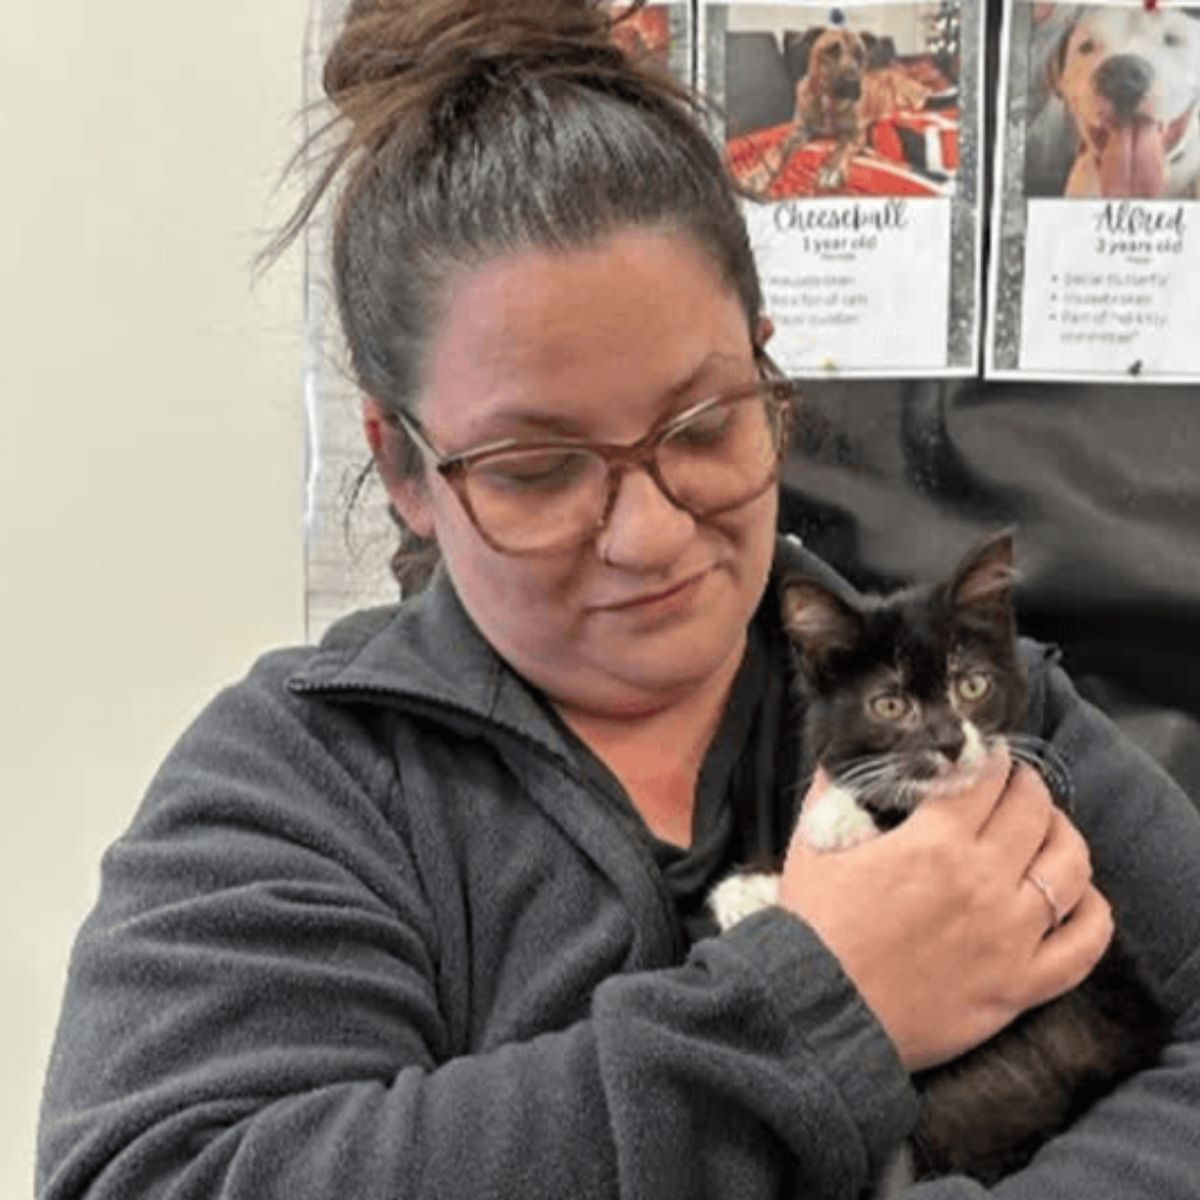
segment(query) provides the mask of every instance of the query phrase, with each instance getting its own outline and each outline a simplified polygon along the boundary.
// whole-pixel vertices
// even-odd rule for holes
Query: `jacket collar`
[[[355,613],[333,625],[307,663],[287,680],[291,690],[333,701],[373,702],[428,712],[435,709],[445,717],[503,727],[538,742],[560,757],[571,757],[564,738],[533,689],[509,668],[491,647],[467,613],[445,571],[439,570],[423,592],[404,603]],[[778,539],[772,581],[765,604],[773,604],[777,578],[792,573],[818,574],[844,585],[828,566],[804,549],[799,539],[790,534]]]

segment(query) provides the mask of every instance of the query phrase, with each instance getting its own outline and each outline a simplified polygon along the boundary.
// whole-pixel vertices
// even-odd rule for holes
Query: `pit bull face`
[[[1200,22],[1181,11],[1093,7],[1084,12],[1066,36],[1052,71],[1054,83],[1075,122],[1081,142],[1081,161],[1068,184],[1067,195],[1127,196],[1149,198],[1180,192],[1179,181],[1169,177],[1197,136],[1197,104],[1200,99]],[[1196,168],[1190,157],[1185,169],[1194,174]]]

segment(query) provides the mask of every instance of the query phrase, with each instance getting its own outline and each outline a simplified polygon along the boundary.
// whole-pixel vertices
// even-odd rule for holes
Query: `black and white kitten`
[[[813,578],[792,579],[784,587],[784,624],[795,646],[807,752],[830,776],[833,784],[801,815],[798,834],[814,848],[831,850],[857,844],[899,824],[925,797],[970,786],[998,742],[1006,742],[1013,758],[1035,763],[1062,804],[1070,791],[1065,767],[1046,743],[1023,733],[1029,688],[1019,657],[1011,593],[1014,579],[1012,535],[1007,531],[988,537],[970,551],[947,581],[882,596],[849,596]],[[1025,1014],[986,1043],[952,1062],[914,1076],[923,1104],[910,1144],[875,1185],[876,1198],[889,1195],[913,1181],[961,1172],[988,1185],[1026,1164],[1039,1146],[1065,1127],[1120,1079],[1153,1062],[1163,1042],[1166,1022],[1116,939],[1088,980],[1072,992]],[[775,901],[778,874],[740,874],[720,883],[709,901],[721,929]]]

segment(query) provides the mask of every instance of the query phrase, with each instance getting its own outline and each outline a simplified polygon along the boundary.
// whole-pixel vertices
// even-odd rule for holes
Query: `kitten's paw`
[[[721,930],[726,930],[746,917],[776,903],[778,895],[779,876],[772,874],[743,874],[730,876],[717,885],[709,897],[709,908],[713,913]]]
[[[836,785],[829,788],[814,802],[806,806],[799,821],[799,833],[805,843],[816,850],[832,850],[848,848],[878,836],[879,831],[870,815],[859,806],[853,794],[846,789]]]

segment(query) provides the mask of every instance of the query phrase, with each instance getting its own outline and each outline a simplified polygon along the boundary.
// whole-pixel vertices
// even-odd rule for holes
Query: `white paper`
[[[989,284],[993,322],[988,338],[986,368],[988,376],[1160,383],[1191,382],[1200,377],[1200,340],[1193,331],[1200,307],[1200,65],[1200,18],[1168,0],[1149,10],[1141,0],[1052,5],[1010,0],[1006,3],[993,231],[997,234]]]
[[[766,308],[776,324],[771,354],[791,372],[805,374],[873,371],[935,373],[945,369],[950,276],[950,201],[890,199],[809,200],[750,207],[746,217],[760,271]]]
[[[764,288],[767,311],[777,325],[771,353],[793,375],[874,377],[964,375],[977,371],[979,335],[981,85],[983,29],[981,6],[946,0],[849,0],[841,5],[731,0],[701,4],[701,90],[714,99],[723,117],[717,128],[733,175],[753,194],[744,209]],[[854,82],[860,90],[849,132],[845,104],[838,106],[834,89],[841,81],[822,57],[824,45],[844,35],[851,54],[867,53]]]
[[[1021,367],[1025,371],[1083,378],[1102,375],[1184,377],[1200,368],[1195,316],[1200,312],[1200,273],[1187,267],[1200,261],[1200,215],[1191,204],[1043,200],[1030,203],[1022,313]]]

